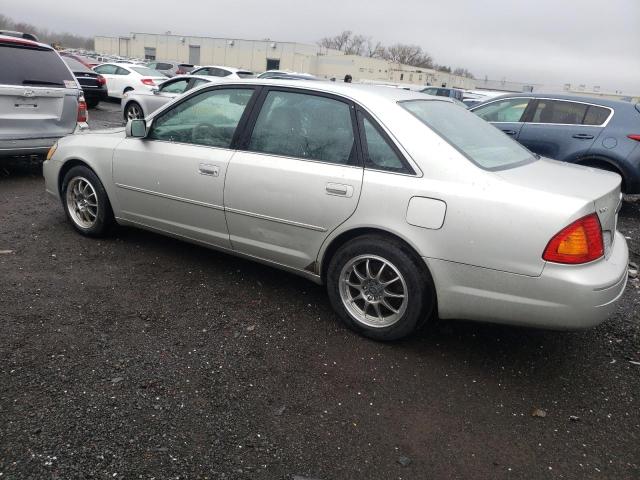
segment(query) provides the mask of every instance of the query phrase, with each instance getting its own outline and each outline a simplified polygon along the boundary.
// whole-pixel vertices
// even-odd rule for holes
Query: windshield
[[[162,73],[156,70],[147,67],[141,66],[134,66],[130,67],[127,67],[134,71],[142,75],[147,76],[164,77],[166,76]]]
[[[473,162],[482,168],[490,170],[495,170],[513,167],[535,160],[534,156],[526,149],[496,128],[465,109],[444,101],[412,100],[398,103]]]
[[[88,68],[88,67],[77,60],[71,57],[63,56],[64,62],[70,67],[73,72],[94,73],[94,71]]]

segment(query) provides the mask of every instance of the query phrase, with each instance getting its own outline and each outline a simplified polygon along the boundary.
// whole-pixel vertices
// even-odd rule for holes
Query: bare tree
[[[468,70],[466,68],[458,67],[453,70],[453,74],[455,75],[462,76],[468,78],[473,79],[475,78],[473,74]]]
[[[368,57],[375,58],[383,58],[385,54],[385,49],[381,42],[374,43],[371,38],[368,38],[365,46],[365,50],[364,55]]]
[[[423,51],[422,47],[416,45],[402,44],[398,43],[386,48],[385,58],[393,62],[425,68],[431,68],[433,65],[433,61],[432,57]]]
[[[35,34],[41,42],[59,45],[63,47],[80,48],[91,50],[95,47],[93,39],[87,37],[83,37],[69,33],[64,33],[52,32],[44,28],[40,28],[28,23],[22,22],[16,22],[4,15],[0,14],[0,29],[11,30]]]
[[[349,44],[352,34],[351,31],[346,30],[339,34],[331,37],[324,37],[317,43],[322,47],[330,49],[334,49],[344,51],[345,47]]]

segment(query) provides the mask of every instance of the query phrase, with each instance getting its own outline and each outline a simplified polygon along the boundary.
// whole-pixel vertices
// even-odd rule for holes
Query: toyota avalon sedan
[[[241,80],[208,84],[193,89],[145,118],[129,121],[126,128],[68,136],[53,146],[43,167],[47,191],[59,199],[72,226],[82,235],[102,237],[116,224],[140,227],[274,266],[326,285],[330,302],[346,326],[378,341],[405,337],[435,316],[557,329],[580,329],[594,326],[607,318],[626,286],[628,254],[625,238],[615,228],[621,199],[619,174],[539,158],[486,122],[447,99],[397,89],[318,82]]]

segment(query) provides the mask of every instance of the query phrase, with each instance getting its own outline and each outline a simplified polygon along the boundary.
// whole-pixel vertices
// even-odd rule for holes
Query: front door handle
[[[572,136],[573,138],[578,139],[593,139],[594,137],[595,136],[588,134],[580,133]]]
[[[516,135],[517,132],[515,130],[511,130],[507,129],[508,130],[502,130],[504,133],[511,136]]]
[[[332,195],[350,197],[353,195],[353,186],[349,185],[334,183],[327,183],[325,187],[326,192],[328,195]]]
[[[200,163],[199,166],[198,170],[201,175],[205,175],[209,176],[218,177],[219,175],[219,167],[215,165],[210,164]]]

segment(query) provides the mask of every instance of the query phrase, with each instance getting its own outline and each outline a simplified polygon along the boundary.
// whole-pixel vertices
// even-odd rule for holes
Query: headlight
[[[57,147],[58,145],[56,141],[50,148],[48,152],[46,157],[46,161],[50,160],[54,154],[57,149]]]

